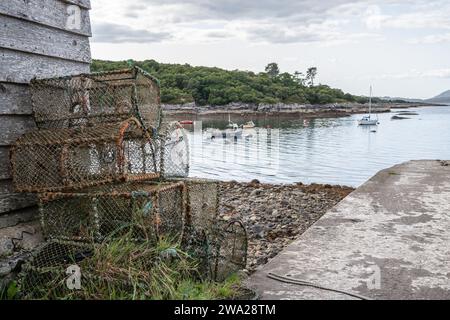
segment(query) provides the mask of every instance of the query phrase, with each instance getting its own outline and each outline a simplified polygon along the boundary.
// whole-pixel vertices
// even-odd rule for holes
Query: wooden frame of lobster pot
[[[34,115],[38,128],[43,129],[80,127],[104,123],[119,122],[135,116],[146,130],[157,130],[162,120],[162,113],[160,103],[160,88],[159,81],[140,68],[135,68],[113,71],[46,79],[34,79],[31,83],[31,95]]]
[[[17,192],[40,192],[72,190],[119,181],[139,181],[159,178],[158,159],[158,154],[152,138],[137,119],[133,118],[122,122],[80,128],[44,130],[34,131],[26,134],[17,140],[11,151],[11,161],[14,186]]]

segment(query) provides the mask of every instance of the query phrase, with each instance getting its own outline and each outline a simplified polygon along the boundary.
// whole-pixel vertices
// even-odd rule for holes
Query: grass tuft
[[[240,276],[233,275],[223,282],[218,283],[202,278],[198,271],[199,267],[199,262],[187,252],[182,251],[178,243],[170,240],[162,240],[156,243],[152,242],[133,242],[124,237],[123,239],[115,239],[96,246],[90,257],[79,263],[82,275],[81,290],[68,290],[65,285],[65,277],[57,277],[58,280],[43,284],[40,288],[36,288],[40,295],[32,297],[39,299],[62,300],[201,300],[234,299],[239,297],[243,291]],[[66,270],[59,270],[60,274]]]

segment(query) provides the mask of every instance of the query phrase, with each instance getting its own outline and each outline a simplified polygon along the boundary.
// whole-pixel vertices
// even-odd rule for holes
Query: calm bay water
[[[362,115],[340,118],[277,120],[266,120],[257,122],[258,128],[244,131],[242,139],[209,139],[205,129],[209,127],[223,127],[227,124],[222,121],[203,122],[203,131],[190,132],[191,156],[191,176],[224,180],[249,181],[253,179],[271,183],[322,183],[358,186],[381,170],[409,160],[428,159],[450,159],[450,106],[448,107],[434,107],[416,108],[408,110],[419,115],[408,115],[406,120],[390,120],[398,111],[378,115],[381,124],[377,127],[362,127],[357,125],[357,121]],[[272,129],[264,129],[269,125]]]

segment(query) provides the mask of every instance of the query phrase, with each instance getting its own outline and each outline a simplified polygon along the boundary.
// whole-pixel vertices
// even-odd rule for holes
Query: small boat
[[[231,121],[231,116],[229,113],[229,119],[227,127],[222,133],[223,138],[225,139],[232,138],[236,140],[240,138],[242,138],[242,133],[243,129],[239,128],[238,124],[235,123]]]
[[[372,119],[370,115],[369,116],[365,116],[360,120],[358,121],[359,125],[378,125],[379,123],[380,122],[376,119]]]
[[[222,138],[222,130],[217,129],[213,128],[209,128],[205,130],[205,135],[208,140],[215,140],[217,138]]]
[[[231,129],[231,128],[223,130],[216,129],[210,128],[211,129],[207,129],[205,133],[208,140],[215,140],[220,138],[223,139],[232,139],[236,140],[242,138],[243,130],[238,128],[239,129]]]
[[[194,124],[194,121],[188,120],[185,120],[178,122],[182,125],[190,125]]]
[[[251,129],[256,127],[255,123],[252,121],[250,121],[248,122],[241,127],[244,129]]]
[[[223,137],[224,139],[228,139],[231,138],[236,140],[242,138],[243,130],[243,129],[238,128],[234,128],[232,129],[227,129],[224,131],[223,132]]]
[[[229,114],[229,120],[225,130],[213,129],[214,128],[207,129],[206,134],[207,132],[207,138],[213,140],[217,139],[218,138],[228,139],[232,139],[236,140],[242,138],[243,129],[242,129],[235,123],[231,121],[231,118]]]
[[[239,129],[239,126],[235,123],[231,121],[231,116],[229,113],[228,126],[227,124],[227,129],[231,129],[235,130]]]
[[[371,118],[372,100],[372,86],[370,86],[370,90],[369,107],[369,114],[366,116],[365,116],[360,120],[358,122],[359,125],[372,125],[370,126],[378,125],[379,123],[378,118],[376,119]]]

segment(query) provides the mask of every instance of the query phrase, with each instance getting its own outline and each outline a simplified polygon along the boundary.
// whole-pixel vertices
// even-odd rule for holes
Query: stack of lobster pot
[[[215,279],[224,278],[231,271],[246,267],[247,237],[241,223],[234,222],[218,229],[218,204],[219,198],[218,183],[213,181],[187,179],[189,172],[189,149],[187,133],[178,122],[163,122],[160,101],[160,89],[158,80],[139,68],[135,67],[130,69],[108,72],[31,81],[31,90],[34,116],[38,130],[25,134],[17,140],[11,151],[11,161],[14,185],[17,192],[38,193],[42,229],[45,236],[54,245],[54,241],[95,244],[119,237],[129,237],[131,241],[151,241],[156,243],[161,238],[175,239],[192,252],[202,252],[208,274]],[[238,244],[228,248],[230,243]],[[46,251],[45,245],[39,250]]]

